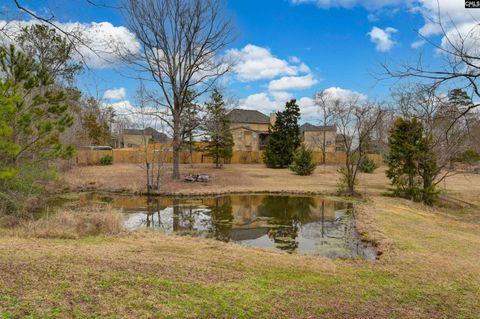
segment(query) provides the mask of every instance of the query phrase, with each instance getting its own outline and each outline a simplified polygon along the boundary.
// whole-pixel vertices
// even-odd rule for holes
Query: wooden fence
[[[97,165],[101,157],[105,155],[112,155],[114,164],[123,163],[145,163],[147,156],[149,162],[156,162],[160,159],[167,163],[172,163],[172,151],[152,148],[149,147],[147,150],[139,148],[118,149],[108,150],[78,150],[76,154],[75,163],[78,165]],[[229,164],[259,164],[263,163],[262,158],[262,151],[234,151]],[[339,164],[345,161],[345,152],[336,152],[334,153],[326,153],[326,163],[331,164]],[[204,155],[202,152],[194,151],[192,158],[193,164],[208,163],[213,163],[213,159]],[[190,154],[187,150],[180,153],[180,163],[187,164],[190,162]],[[369,158],[373,159],[379,165],[382,161],[382,156],[378,154],[369,154]],[[314,152],[314,159],[316,163],[322,162],[322,152]]]

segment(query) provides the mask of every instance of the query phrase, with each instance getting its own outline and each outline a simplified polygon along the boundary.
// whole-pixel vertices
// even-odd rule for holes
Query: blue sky
[[[437,0],[236,0],[229,0],[228,11],[234,18],[239,38],[231,44],[227,54],[233,54],[241,62],[234,69],[225,87],[227,94],[238,100],[240,107],[258,109],[267,113],[283,106],[286,99],[293,97],[300,101],[304,119],[312,118],[315,114],[312,98],[315,92],[327,89],[336,94],[346,94],[353,91],[373,99],[387,99],[392,80],[379,81],[372,75],[380,72],[380,62],[397,63],[415,60],[422,51],[429,64],[438,64],[441,57],[431,46],[422,44],[419,32],[435,43],[441,43],[441,36],[428,19],[437,15]],[[125,41],[134,42],[128,34],[123,17],[116,9],[94,7],[85,0],[65,1],[51,0],[47,1],[23,1],[26,5],[38,13],[54,12],[56,18],[63,23],[78,23],[94,30],[91,34],[107,33]],[[117,106],[123,103],[133,104],[137,82],[122,76],[118,62],[113,66],[95,62],[92,57],[92,66],[78,80],[79,87],[93,95],[109,97],[106,101]],[[463,9],[463,0],[440,0],[443,16],[448,12],[448,18],[457,25],[469,25],[479,13]],[[108,3],[114,6],[115,2],[98,0],[97,3]],[[22,17],[12,15],[17,21]],[[92,23],[98,24],[92,29]]]

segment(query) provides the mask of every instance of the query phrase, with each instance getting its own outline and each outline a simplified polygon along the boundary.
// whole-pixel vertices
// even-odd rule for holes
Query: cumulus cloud
[[[331,98],[335,100],[337,99],[340,100],[346,100],[357,99],[360,101],[364,101],[368,98],[367,97],[366,95],[353,90],[345,89],[338,87],[331,87],[324,90],[324,92]]]
[[[478,23],[480,19],[480,11],[468,9],[464,8],[464,1],[448,0],[418,0],[411,10],[423,15],[425,23],[418,32],[424,37],[442,35],[441,44],[442,48],[449,49],[451,44],[461,46],[471,54],[480,54],[478,48],[480,44],[480,27]]]
[[[272,92],[271,94],[263,92],[261,93],[253,94],[240,101],[239,108],[246,109],[253,109],[262,112],[267,115],[273,112],[281,110],[284,108],[286,102],[295,97],[287,92]],[[306,97],[302,97],[296,101],[300,107],[301,117],[306,119],[310,118],[314,115],[315,111],[315,107],[313,99]]]
[[[283,103],[294,98],[294,96],[292,93],[285,91],[272,91],[268,93],[271,96],[277,101],[283,101]]]
[[[271,91],[294,90],[300,90],[307,89],[318,83],[318,80],[314,78],[313,74],[308,74],[304,76],[289,76],[283,77],[277,80],[271,80],[267,88]]]
[[[250,95],[243,99],[241,99],[238,107],[244,109],[252,109],[260,111],[266,114],[280,110],[284,108],[286,102],[295,97],[291,93],[284,91],[273,91],[269,92],[263,92]],[[310,97],[302,96],[304,97],[297,98],[297,102],[300,107],[302,121],[316,121],[318,118],[318,108],[315,104],[315,101]],[[360,102],[367,100],[367,95],[351,90],[345,89],[338,87],[331,87],[324,90],[325,93],[329,95],[332,99],[347,100],[357,100]]]
[[[240,100],[239,108],[244,109],[252,109],[260,111],[267,114],[279,110],[281,107],[281,102],[273,99],[266,93],[259,93],[253,94],[245,98]]]
[[[110,89],[104,92],[103,98],[105,99],[114,100],[120,100],[125,99],[126,95],[126,91],[125,88],[121,87],[122,88],[114,89]]]
[[[76,22],[60,23],[56,24],[65,31],[75,33],[81,40],[76,46],[78,52],[75,58],[84,62],[90,67],[99,69],[115,66],[122,62],[119,54],[137,53],[140,49],[140,45],[136,39],[135,35],[123,26],[115,26],[108,22],[100,22],[82,23]],[[8,33],[13,34],[23,27],[40,23],[36,20],[22,21],[23,20],[6,21],[0,20],[0,28],[6,28]]]
[[[308,3],[317,5],[318,7],[326,9],[334,7],[345,8],[351,8],[361,6],[369,10],[376,10],[381,8],[400,4],[405,2],[405,0],[289,0],[294,4],[303,4]]]
[[[250,44],[241,49],[231,49],[227,51],[226,56],[231,61],[234,66],[233,69],[240,81],[251,81],[263,79],[271,79],[276,77],[285,75],[292,76],[297,75],[300,73],[306,73],[310,71],[307,65],[301,62],[298,58],[294,59],[290,59],[290,64],[288,61],[275,57],[268,48],[261,47]]]
[[[424,40],[418,40],[411,43],[411,47],[415,49],[419,48],[426,44],[426,41]]]
[[[440,18],[444,25],[450,29],[455,26],[461,26],[461,25],[474,23],[480,19],[480,12],[477,10],[466,9],[464,1],[450,0],[417,0],[412,7],[412,11],[420,13],[425,17],[425,24],[420,30],[420,34],[423,36],[438,35],[442,33],[442,31],[438,23]]]
[[[397,32],[396,28],[388,27],[386,29],[382,29],[377,27],[373,27],[371,31],[367,34],[370,36],[370,40],[374,43],[376,44],[376,50],[380,52],[387,52],[391,50],[395,43],[392,38],[392,34]]]
[[[105,103],[106,106],[108,106],[112,107],[117,115],[126,115],[131,116],[134,112],[135,114],[136,110],[129,100],[123,100],[121,101],[109,103]]]

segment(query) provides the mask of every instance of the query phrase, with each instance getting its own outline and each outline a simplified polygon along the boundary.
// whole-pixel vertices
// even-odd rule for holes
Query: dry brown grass
[[[115,210],[109,208],[105,209],[97,209],[93,208],[88,211],[73,211],[69,210],[57,212],[49,216],[43,217],[37,220],[30,220],[19,222],[21,223],[10,231],[13,235],[30,237],[43,238],[72,239],[76,239],[88,236],[109,235],[115,235],[124,231],[124,223],[122,214]]]
[[[162,194],[172,194],[195,195],[229,193],[256,192],[276,192],[333,194],[337,192],[339,179],[338,166],[332,165],[318,166],[312,176],[299,176],[287,169],[270,169],[261,164],[249,164],[227,165],[222,169],[216,169],[210,164],[196,165],[193,169],[186,165],[181,166],[181,170],[184,175],[195,173],[205,173],[211,175],[211,181],[207,183],[191,183],[180,181],[175,182],[170,179],[170,166],[167,167],[161,190]],[[144,172],[141,167],[131,164],[118,164],[104,167],[95,166],[77,167],[66,173],[64,181],[67,188],[74,191],[89,190],[139,193],[145,190]],[[480,205],[480,174],[467,173],[451,176],[438,186],[446,194],[475,205]],[[382,194],[388,190],[389,182],[385,175],[386,166],[382,166],[370,174],[359,174],[358,190],[363,194],[369,196]]]
[[[73,240],[52,240],[5,235],[0,237],[0,317],[116,318],[120,317],[151,318],[403,318],[480,318],[480,249],[480,225],[477,220],[463,218],[463,209],[429,207],[402,199],[380,196],[389,186],[382,167],[373,174],[361,174],[359,188],[367,198],[358,205],[358,229],[362,236],[374,242],[382,253],[381,258],[374,263],[363,260],[329,260],[325,258],[296,256],[210,240],[147,232],[126,233],[115,237],[90,237]],[[222,170],[216,170],[208,166],[197,168],[197,172],[208,172],[213,178],[209,184],[167,183],[163,186],[168,192],[186,194],[232,192],[257,192],[270,191],[335,193],[338,174],[334,166],[319,167],[313,176],[305,177],[296,176],[287,170],[270,170],[261,165],[231,165]],[[111,167],[78,167],[67,174],[66,181],[73,189],[91,188],[110,191],[137,191],[142,184],[142,170],[134,165],[115,165]],[[466,203],[472,215],[479,216],[480,175],[452,176],[442,186],[445,195]]]

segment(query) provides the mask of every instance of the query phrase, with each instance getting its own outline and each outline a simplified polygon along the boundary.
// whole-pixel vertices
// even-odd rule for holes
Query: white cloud
[[[426,41],[424,40],[418,40],[411,43],[411,47],[415,49],[419,48],[426,44]]]
[[[125,99],[126,95],[126,91],[125,88],[121,87],[122,88],[114,89],[110,89],[104,92],[103,98],[105,99],[116,100],[120,100]]]
[[[318,118],[318,108],[315,104],[313,99],[308,97],[302,97],[297,101],[300,108],[302,120],[305,121],[311,120],[316,121]]]
[[[234,65],[233,69],[240,81],[251,81],[263,79],[271,79],[280,76],[288,75],[291,76],[297,75],[300,73],[306,73],[310,71],[307,65],[301,62],[298,58],[291,60],[291,64],[287,61],[274,56],[269,49],[249,44],[241,49],[232,49],[228,50],[226,56]]]
[[[240,100],[239,108],[246,109],[252,109],[260,111],[266,114],[276,111],[280,109],[282,104],[278,101],[274,100],[266,93],[258,93],[256,94],[252,94],[245,98]]]
[[[359,99],[357,100],[363,101],[367,99],[366,95],[353,90],[345,89],[338,87],[331,87],[324,90],[324,91],[327,95],[333,99],[344,100]]]
[[[140,45],[136,39],[135,35],[123,26],[114,26],[109,22],[93,22],[89,23],[70,22],[66,23],[56,23],[59,27],[68,32],[75,32],[81,40],[76,46],[78,53],[75,59],[84,61],[90,68],[102,68],[113,67],[122,62],[119,53],[125,54],[128,53],[137,53],[140,49]],[[7,25],[7,32],[13,34],[23,27],[39,23],[35,20],[23,21],[17,20],[5,22],[0,20],[0,28]]]
[[[386,29],[382,29],[377,27],[373,27],[371,31],[367,34],[369,35],[372,42],[376,44],[376,50],[380,52],[387,52],[391,50],[395,43],[392,39],[392,34],[397,32],[396,28],[388,27]]]
[[[369,10],[375,10],[380,8],[385,7],[396,5],[406,2],[405,0],[289,0],[294,4],[300,4],[309,3],[314,4],[321,8],[325,9],[334,7],[349,8],[360,6],[367,8]]]
[[[464,1],[452,0],[417,0],[412,6],[412,12],[416,12],[420,13],[424,16],[425,22],[424,26],[420,30],[420,34],[423,36],[437,35],[443,33],[438,23],[440,17],[442,23],[448,29],[468,23],[469,24],[478,22],[480,18],[480,13],[478,10],[466,9]]]
[[[308,74],[304,76],[289,76],[283,77],[277,80],[271,80],[267,88],[271,91],[294,90],[300,90],[307,89],[318,83],[318,80],[314,78],[313,74]]]
[[[301,61],[298,57],[294,56],[290,56],[289,58],[289,62],[297,64],[301,63]]]
[[[243,99],[241,99],[238,107],[244,109],[255,109],[268,115],[272,112],[278,111],[283,109],[286,102],[296,97],[290,93],[285,91],[272,91],[268,93],[264,92],[250,95]],[[318,118],[318,109],[312,97],[303,97],[297,98],[297,102],[300,107],[302,121],[316,121]],[[325,93],[329,95],[332,99],[347,100],[357,100],[360,102],[367,100],[367,95],[354,91],[337,87],[331,87],[324,90]]]
[[[135,107],[133,106],[129,100],[122,100],[122,101],[111,103],[105,103],[106,106],[108,106],[112,107],[117,115],[125,115],[132,116],[136,111]]]
[[[447,50],[450,46],[450,42],[455,44],[460,45],[459,41],[464,40],[462,46],[472,53],[471,49],[478,54],[480,53],[478,49],[480,42],[480,27],[478,23],[480,20],[480,11],[477,9],[466,9],[464,1],[450,0],[418,0],[412,8],[412,12],[414,12],[422,14],[425,22],[419,32],[423,37],[428,37],[438,35],[442,35],[441,46]]]
[[[273,97],[274,100],[283,102],[284,104],[287,100],[288,101],[295,97],[294,96],[292,93],[284,91],[273,91],[269,92],[269,95]]]

